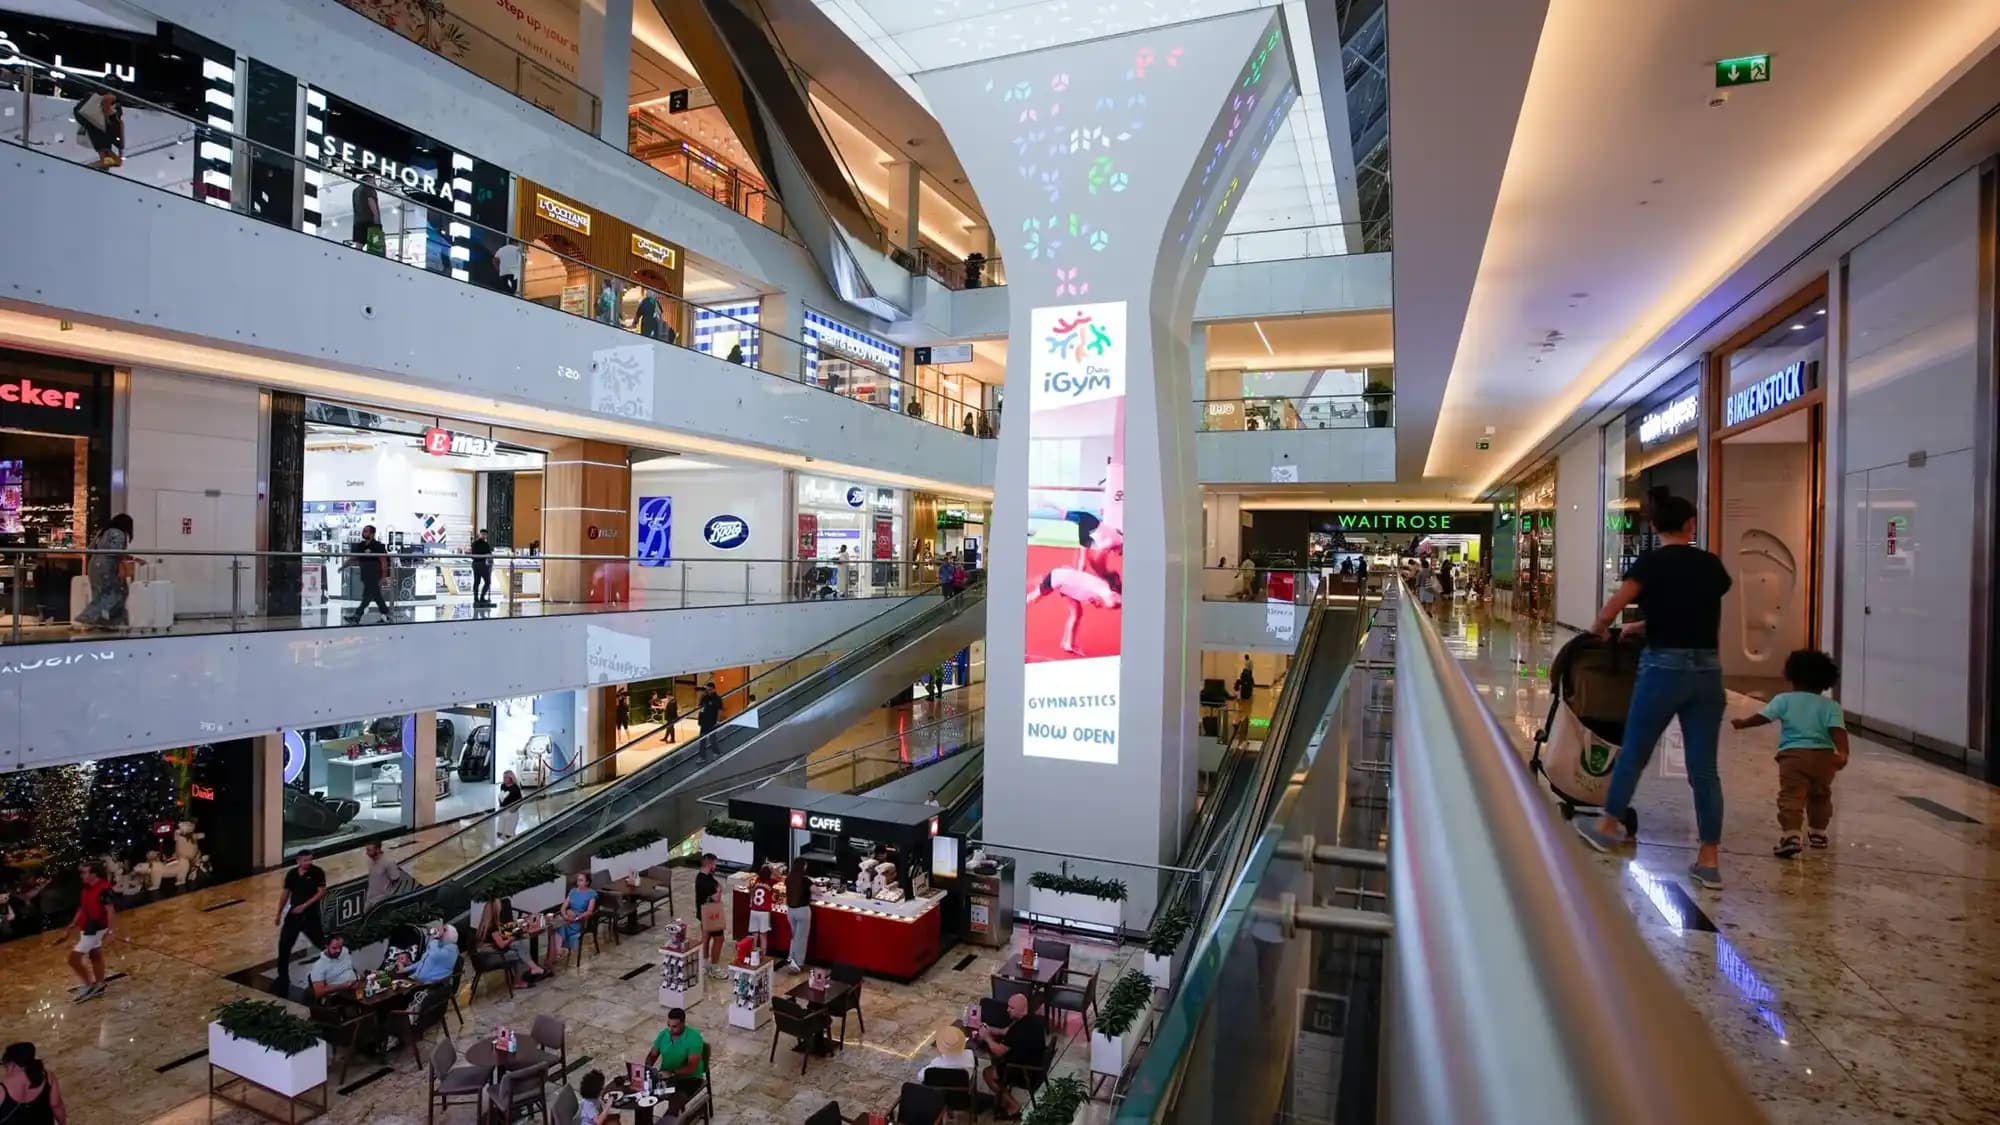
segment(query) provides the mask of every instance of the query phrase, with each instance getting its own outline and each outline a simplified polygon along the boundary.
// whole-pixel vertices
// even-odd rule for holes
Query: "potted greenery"
[[[1115,981],[1101,1003],[1096,1023],[1091,1032],[1090,1056],[1092,1073],[1121,1076],[1150,1012],[1154,980],[1140,970],[1128,970]]]
[[[1170,988],[1175,978],[1175,962],[1182,942],[1192,924],[1192,919],[1186,905],[1176,900],[1158,915],[1151,930],[1143,960],[1143,970],[1160,988]]]
[[[754,826],[747,822],[718,817],[710,820],[703,831],[702,848],[705,853],[716,854],[719,863],[741,868],[748,868],[754,864]]]
[[[555,864],[545,863],[494,876],[472,890],[470,921],[474,927],[478,925],[486,900],[510,901],[515,910],[534,912],[551,910],[561,903],[565,892],[564,878]]]
[[[659,832],[649,828],[602,838],[593,844],[588,869],[592,872],[608,870],[612,879],[623,879],[633,873],[665,862],[673,845]]]
[[[1373,428],[1386,428],[1392,424],[1393,404],[1393,387],[1387,382],[1378,378],[1367,383],[1363,393],[1368,412],[1369,426]]]
[[[1120,880],[1074,876],[1052,871],[1037,871],[1030,876],[1031,910],[1035,914],[1117,930],[1122,924],[1122,906],[1128,896],[1127,885]]]
[[[279,1002],[241,998],[218,1007],[208,1028],[210,1064],[291,1100],[327,1082],[327,1046],[315,1026]]]
[[[1037,1094],[1033,1104],[1021,1118],[1021,1125],[1072,1125],[1079,1117],[1083,1106],[1089,1102],[1089,1088],[1081,1078],[1070,1075],[1049,1078]]]

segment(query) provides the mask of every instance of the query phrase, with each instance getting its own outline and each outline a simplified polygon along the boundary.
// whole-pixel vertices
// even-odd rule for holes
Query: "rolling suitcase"
[[[160,577],[131,583],[127,601],[127,613],[130,626],[135,629],[158,630],[171,629],[175,619],[174,589],[171,581]]]

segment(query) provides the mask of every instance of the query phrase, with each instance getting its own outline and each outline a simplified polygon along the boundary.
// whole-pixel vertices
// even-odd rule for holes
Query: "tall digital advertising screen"
[[[1127,367],[1126,306],[1125,302],[1040,307],[1032,310],[1029,397],[1028,536],[1025,647],[1024,754],[1105,764],[1118,761],[1124,530],[1124,437]]]

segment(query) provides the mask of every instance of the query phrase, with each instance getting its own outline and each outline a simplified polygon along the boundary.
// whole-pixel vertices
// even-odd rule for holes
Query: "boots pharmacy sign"
[[[1030,320],[1027,580],[1024,639],[1024,755],[1106,764],[1118,762],[1119,695],[1122,660],[1122,590],[1124,531],[1124,429],[1126,402],[1127,304],[1114,302],[1034,308]]]
[[[1799,399],[1814,386],[1817,365],[1806,361],[1798,361],[1728,396],[1725,405],[1725,426],[1735,426],[1768,413]]]

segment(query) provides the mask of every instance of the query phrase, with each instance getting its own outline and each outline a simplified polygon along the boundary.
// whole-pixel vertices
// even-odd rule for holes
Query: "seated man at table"
[[[427,984],[439,983],[447,979],[456,971],[460,957],[460,950],[455,941],[447,940],[447,932],[441,931],[432,936],[423,956],[413,965],[412,976],[418,983]]]
[[[316,1002],[324,1002],[333,994],[349,992],[359,977],[341,934],[329,935],[319,957],[309,969],[308,980],[312,999]]]
[[[655,1066],[676,1079],[700,1076],[705,1045],[700,1033],[686,1024],[686,1012],[679,1007],[668,1010],[666,1027],[658,1034],[645,1059],[646,1066]]]
[[[984,1080],[995,1095],[1000,1115],[1011,1117],[1020,1115],[1020,1104],[1013,1098],[1001,1069],[1001,1065],[1039,1067],[1045,1064],[1048,1032],[1043,1017],[1029,1015],[1027,996],[1017,993],[1008,998],[1007,1007],[1010,1022],[1004,1027],[986,1026],[981,1028],[980,1037],[996,1062],[984,1070]]]

